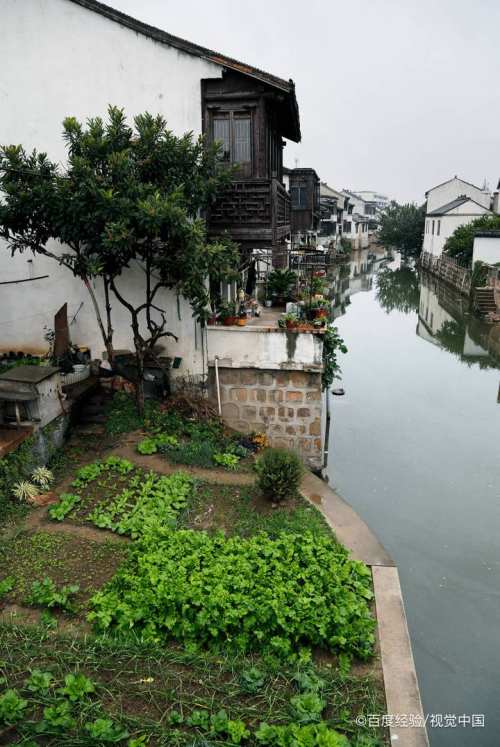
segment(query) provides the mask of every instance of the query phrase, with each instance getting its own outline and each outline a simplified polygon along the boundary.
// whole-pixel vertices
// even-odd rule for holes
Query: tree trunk
[[[95,294],[90,282],[88,278],[84,277],[83,280],[91,298],[96,317],[107,353],[109,362],[113,367],[114,361],[114,350],[112,340],[113,330],[111,324],[111,315],[110,317],[111,308],[109,305],[109,297],[106,291],[106,308],[108,324],[108,333],[106,333]],[[105,290],[106,288],[106,280],[105,283]]]
[[[136,385],[136,403],[139,414],[142,416],[144,415],[145,407],[144,380],[144,349],[141,341],[136,338],[134,340],[136,351],[137,378]]]

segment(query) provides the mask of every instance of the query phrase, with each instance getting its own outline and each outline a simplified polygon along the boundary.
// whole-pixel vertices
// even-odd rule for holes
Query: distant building
[[[365,201],[365,203],[371,207],[375,208],[376,211],[381,211],[387,208],[390,203],[389,197],[383,195],[378,192],[370,190],[354,190],[354,193]]]
[[[284,183],[288,186],[291,198],[291,234],[292,248],[310,248],[315,249],[317,245],[317,239],[320,222],[320,180],[314,168],[300,168],[288,169],[284,168]]]
[[[343,229],[343,217],[349,201],[347,196],[330,186],[325,182],[320,182],[320,218],[319,243],[325,246],[336,246],[342,235]]]
[[[451,236],[458,227],[470,223],[478,218],[492,214],[491,206],[492,198],[489,192],[455,176],[455,177],[427,191],[425,196],[427,200],[423,247],[423,251],[437,257],[441,256],[447,239]]]

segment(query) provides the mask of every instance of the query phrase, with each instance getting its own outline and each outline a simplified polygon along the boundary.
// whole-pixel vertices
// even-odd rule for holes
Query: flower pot
[[[323,318],[328,316],[328,312],[327,309],[323,308],[316,308],[318,309],[314,309],[314,318]]]
[[[226,326],[232,326],[236,324],[237,322],[237,318],[233,316],[229,316],[231,317],[226,317],[223,321],[223,325]]]
[[[217,319],[215,318],[208,318],[207,321],[207,325],[210,326],[215,326],[217,321]]]
[[[286,321],[286,328],[289,329],[296,329],[298,326],[297,322],[290,321]]]
[[[246,317],[247,316],[238,318],[237,322],[238,326],[245,326],[247,321]]]

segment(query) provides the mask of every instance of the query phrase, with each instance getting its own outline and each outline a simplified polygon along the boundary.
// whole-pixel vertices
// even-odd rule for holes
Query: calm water
[[[344,397],[331,396],[332,423],[329,447],[328,479],[370,525],[398,564],[425,713],[442,714],[485,714],[486,728],[428,728],[432,747],[498,747],[500,743],[500,408],[499,397],[500,333],[494,340],[490,328],[468,315],[463,298],[430,277],[420,279],[412,268],[401,267],[399,260],[389,263],[369,260],[367,251],[357,253],[349,267],[335,277],[337,325],[350,350],[342,359]]]

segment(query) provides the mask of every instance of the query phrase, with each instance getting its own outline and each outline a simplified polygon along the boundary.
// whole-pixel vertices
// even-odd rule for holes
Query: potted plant
[[[245,326],[247,321],[247,317],[246,310],[242,307],[239,312],[237,320],[237,324],[240,326]]]
[[[268,277],[268,286],[277,305],[282,305],[289,299],[291,288],[297,283],[297,277],[296,273],[288,269],[276,269],[271,272]]]
[[[231,326],[236,324],[238,319],[236,312],[236,305],[234,301],[230,301],[222,304],[219,310],[219,317],[221,321],[224,326]]]
[[[290,312],[283,315],[278,321],[278,325],[280,328],[293,329],[299,327],[299,317],[294,313]]]
[[[328,301],[324,299],[316,299],[311,302],[311,308],[313,312],[313,318],[315,319],[322,318],[326,318],[328,315]]]

